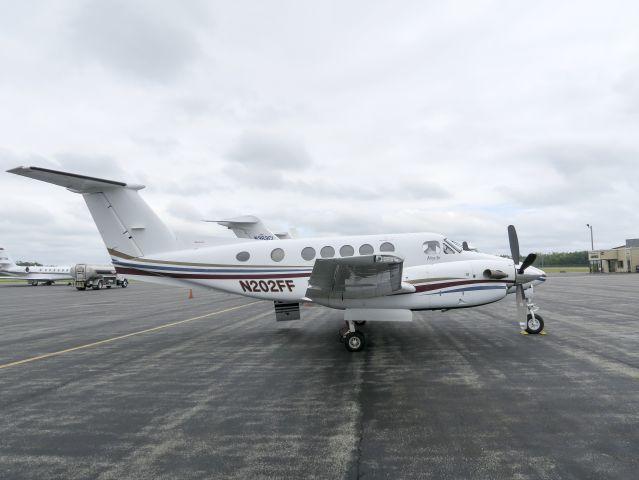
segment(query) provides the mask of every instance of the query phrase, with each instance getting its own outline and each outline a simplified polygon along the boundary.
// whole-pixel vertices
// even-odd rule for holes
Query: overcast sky
[[[277,232],[295,228],[300,236],[392,232],[433,231],[473,243],[485,252],[508,252],[507,224],[517,225],[523,252],[582,250],[591,246],[586,222],[594,225],[595,248],[614,247],[639,234],[639,4],[635,1],[448,1],[319,1],[40,1],[19,2],[0,0],[0,243],[18,259],[55,263],[108,261],[106,251],[81,196],[57,187],[3,172],[10,167],[33,165],[147,185],[141,194],[175,231],[196,235],[230,235],[226,229],[199,220],[256,214]]]

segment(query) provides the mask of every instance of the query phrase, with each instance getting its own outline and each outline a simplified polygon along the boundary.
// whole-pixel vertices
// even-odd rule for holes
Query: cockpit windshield
[[[448,239],[444,239],[443,242],[443,250],[445,254],[450,254],[461,253],[463,249],[461,245],[460,245],[455,242]]]

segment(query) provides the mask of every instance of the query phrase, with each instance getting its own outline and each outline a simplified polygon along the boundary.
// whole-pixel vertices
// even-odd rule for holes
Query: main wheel
[[[346,349],[351,352],[355,352],[362,351],[365,347],[365,338],[363,334],[358,331],[353,332],[348,332],[344,338]]]
[[[527,319],[526,328],[526,332],[530,334],[538,334],[542,331],[544,327],[544,323],[543,318],[539,315],[535,313],[534,319],[532,314],[528,314]]]

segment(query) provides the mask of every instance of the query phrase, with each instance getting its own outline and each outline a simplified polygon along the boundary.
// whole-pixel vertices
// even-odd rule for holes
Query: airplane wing
[[[411,285],[402,282],[403,258],[395,255],[366,255],[360,256],[330,259],[316,259],[305,297],[320,303],[328,301],[332,298],[337,300],[370,298],[395,294],[414,292],[415,288]]]

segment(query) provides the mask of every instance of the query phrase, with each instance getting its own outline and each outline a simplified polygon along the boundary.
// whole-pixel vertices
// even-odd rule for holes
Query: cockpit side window
[[[423,247],[424,253],[429,254],[437,254],[441,253],[441,246],[439,242],[435,240],[431,240],[433,241],[426,241],[423,243]]]

